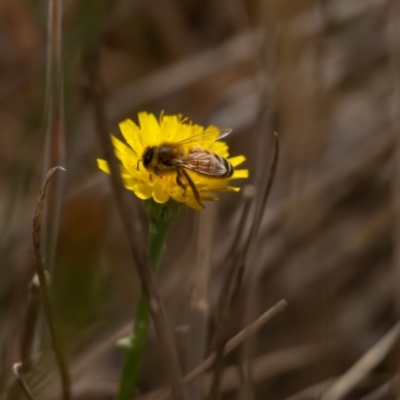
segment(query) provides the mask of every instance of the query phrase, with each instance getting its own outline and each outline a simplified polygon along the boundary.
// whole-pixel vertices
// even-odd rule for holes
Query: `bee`
[[[176,171],[176,181],[177,185],[183,188],[185,196],[187,186],[184,179],[190,187],[196,200],[200,206],[204,207],[201,201],[199,191],[190,176],[186,170],[190,170],[202,175],[222,179],[231,177],[234,171],[233,167],[227,159],[219,155],[201,148],[198,143],[205,140],[209,141],[212,140],[216,141],[225,137],[231,133],[232,129],[224,129],[216,131],[216,129],[209,129],[204,132],[185,139],[176,143],[163,143],[158,146],[149,146],[144,151],[140,161],[139,159],[137,169],[141,161],[145,168],[159,176]],[[198,145],[184,152],[184,147],[190,146],[192,142]]]

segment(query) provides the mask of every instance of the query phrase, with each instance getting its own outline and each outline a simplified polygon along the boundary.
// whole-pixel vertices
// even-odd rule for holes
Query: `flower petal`
[[[243,163],[246,159],[243,155],[234,157],[228,159],[232,165],[234,167],[235,167]]]
[[[188,206],[196,210],[201,210],[205,208],[201,206],[194,197],[192,197],[188,199],[186,203]]]
[[[153,189],[150,185],[143,183],[139,183],[134,186],[133,189],[136,196],[141,199],[144,200],[148,199],[152,197]]]
[[[229,154],[228,151],[228,146],[225,142],[221,142],[217,141],[218,142],[214,142],[209,148],[209,150],[225,158],[228,158]]]
[[[142,136],[139,128],[131,119],[127,119],[119,123],[119,127],[122,134],[124,138],[129,145],[135,152],[138,158],[140,158],[143,152],[144,148],[142,138]]]
[[[110,174],[110,170],[107,161],[102,159],[97,159],[97,164],[99,169],[108,174]]]
[[[157,120],[153,114],[149,114],[145,112],[139,112],[138,117],[142,134],[143,143],[144,147],[151,146],[156,146],[161,144],[161,129],[159,124]]]
[[[124,167],[134,176],[140,175],[138,168],[138,162],[139,160],[134,150],[129,147],[121,141],[115,137],[111,135],[113,145],[115,149],[115,153],[117,157],[121,162]]]
[[[124,143],[112,135],[111,136],[112,142],[114,147],[116,156],[117,156],[124,165],[127,164],[132,164],[133,159],[136,163],[138,159],[138,158],[134,150],[129,147]]]
[[[248,178],[249,174],[249,171],[247,169],[244,169],[240,170],[235,170],[233,174],[230,179]]]
[[[182,130],[177,116],[172,116],[162,115],[160,124],[162,133],[162,137],[165,142],[177,142],[183,140],[182,134]]]
[[[168,201],[170,197],[170,196],[164,189],[161,184],[155,184],[153,188],[153,192],[152,195],[154,199],[157,203],[164,203]]]

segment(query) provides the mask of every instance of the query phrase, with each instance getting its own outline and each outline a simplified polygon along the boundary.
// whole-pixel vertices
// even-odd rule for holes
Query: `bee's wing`
[[[212,127],[207,129],[201,133],[192,136],[188,138],[182,140],[177,143],[180,145],[186,145],[192,143],[197,143],[203,141],[209,141],[213,142],[221,139],[229,135],[232,131],[232,129],[219,129],[215,127]]]
[[[171,164],[191,170],[192,170],[201,174],[213,177],[219,177],[226,174],[227,170],[225,166],[211,153],[203,151],[196,151],[184,156],[171,160]]]

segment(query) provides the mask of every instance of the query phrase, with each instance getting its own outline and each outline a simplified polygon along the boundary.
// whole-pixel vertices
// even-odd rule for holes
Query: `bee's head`
[[[142,156],[142,161],[145,168],[148,169],[153,159],[155,150],[155,149],[154,145],[153,147],[147,147],[144,152]]]

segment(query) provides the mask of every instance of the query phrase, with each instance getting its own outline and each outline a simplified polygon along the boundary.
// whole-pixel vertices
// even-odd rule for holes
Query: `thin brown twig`
[[[394,139],[395,137],[394,155],[395,165],[392,184],[393,198],[396,199],[400,192],[399,186],[400,180],[400,129],[399,125],[400,121],[400,47],[399,43],[400,33],[399,25],[400,7],[397,1],[393,0],[388,2],[387,9],[388,42],[389,58],[391,70],[391,78],[393,90],[391,97],[391,128]],[[399,267],[400,255],[400,217],[396,215],[394,227],[394,260],[393,265],[395,266],[394,273],[394,278],[398,280],[400,273]],[[396,310],[400,310],[400,298],[396,293],[395,302]]]
[[[43,184],[38,197],[36,210],[33,220],[33,243],[37,274],[39,279],[43,303],[45,318],[48,326],[58,368],[60,373],[63,391],[63,399],[67,400],[71,399],[70,381],[69,373],[62,350],[61,344],[58,335],[53,315],[46,271],[44,266],[40,247],[41,241],[41,230],[42,214],[47,186],[52,175],[58,169],[65,171],[65,169],[59,166],[53,168],[49,171]]]
[[[136,209],[127,205],[133,201],[124,187],[119,167],[108,130],[108,126],[99,69],[99,56],[97,51],[88,62],[87,69],[90,85],[90,89],[94,106],[96,129],[99,141],[111,172],[111,181],[118,208],[119,214],[129,242],[132,254],[142,286],[145,295],[148,301],[149,307],[165,365],[171,386],[174,399],[179,400],[186,400],[185,388],[182,382],[178,356],[173,337],[157,287],[154,275],[152,272],[149,259],[145,251],[145,245],[143,237],[140,233],[140,224]]]
[[[230,282],[225,283],[230,286],[226,293],[229,293],[225,300],[221,300],[221,306],[223,309],[225,319],[229,311],[232,307],[233,303],[239,292],[241,287],[247,261],[247,256],[250,246],[256,239],[274,180],[276,173],[279,156],[279,138],[276,132],[274,132],[274,152],[269,177],[261,201],[257,208],[255,218],[244,245],[239,251],[234,258],[234,264],[232,268],[232,274],[229,278]],[[222,333],[217,333],[216,349],[217,353],[217,359],[214,378],[209,396],[209,400],[217,399],[218,395],[222,370],[222,351],[224,347],[224,341]],[[221,317],[221,321],[225,320]]]
[[[33,344],[34,340],[41,301],[41,296],[40,285],[37,274],[35,274],[29,286],[29,299],[24,328],[22,335],[21,346],[21,363],[25,368],[29,365],[31,361]]]
[[[21,389],[25,395],[28,400],[35,400],[35,399],[30,389],[21,372],[22,363],[18,362],[13,365],[13,372]]]
[[[282,300],[277,303],[274,306],[264,313],[252,323],[247,326],[225,344],[223,351],[224,356],[230,353],[245,341],[250,336],[256,332],[275,316],[286,308],[287,304],[286,300]],[[216,352],[214,352],[209,356],[203,362],[183,378],[184,384],[188,384],[201,375],[206,371],[213,366],[216,360]],[[168,389],[155,400],[167,400],[171,399],[171,393],[170,389]]]
[[[246,185],[243,189],[242,193],[244,200],[244,205],[241,217],[238,225],[236,229],[236,234],[232,242],[231,247],[229,254],[237,254],[237,250],[239,247],[243,238],[243,232],[245,231],[246,223],[248,220],[252,202],[257,193],[257,188],[253,185]]]
[[[261,222],[262,217],[266,206],[275,176],[279,157],[279,140],[278,135],[274,131],[274,153],[269,176],[263,196],[256,212],[255,218],[244,245],[236,254],[233,260],[234,264],[231,269],[232,273],[228,275],[225,285],[230,287],[224,287],[224,292],[229,294],[219,301],[222,313],[218,319],[220,322],[216,337],[216,348],[217,360],[215,364],[215,372],[208,399],[211,400],[218,398],[221,376],[223,368],[223,351],[225,341],[222,334],[221,327],[229,312],[233,305],[234,301],[240,290],[246,265],[247,254],[251,244],[257,236]],[[249,213],[251,202],[249,202],[247,211],[245,215],[246,219]],[[246,221],[243,220],[243,227]]]
[[[233,290],[236,285],[236,281],[239,279],[236,259],[238,255],[238,249],[242,241],[246,223],[248,219],[253,201],[256,194],[256,190],[253,185],[248,185],[243,189],[244,205],[240,220],[236,230],[236,234],[234,238],[229,252],[231,260],[232,267],[227,269],[227,274],[224,280],[220,293],[218,304],[216,308],[215,321],[217,326],[222,326],[226,319],[232,304],[232,300]]]
[[[274,152],[267,184],[265,188],[260,202],[257,206],[255,214],[255,218],[251,227],[245,244],[238,257],[238,277],[234,295],[231,297],[233,302],[239,292],[248,259],[248,255],[251,245],[255,246],[257,242],[257,237],[266,208],[272,186],[275,178],[279,157],[279,152],[280,148],[279,143],[279,138],[276,132],[274,132]],[[251,384],[251,377],[248,373],[244,382],[246,397],[250,393],[252,393]],[[244,346],[241,358],[241,362],[246,362],[244,355],[249,353],[250,343]],[[248,315],[253,296],[250,292],[246,307]],[[251,282],[254,282],[255,277],[251,277]]]
[[[270,193],[275,177],[278,163],[279,159],[280,148],[279,135],[274,131],[274,150],[272,163],[266,188],[265,189],[257,211],[255,220],[245,248],[246,254],[251,242],[251,241],[255,239],[259,231],[261,223],[266,207]]]
[[[226,340],[224,336],[222,328],[226,322],[233,304],[232,298],[236,293],[236,287],[240,286],[242,280],[241,267],[236,261],[237,249],[241,242],[251,207],[256,191],[252,184],[243,189],[243,195],[245,200],[243,209],[229,253],[230,254],[229,261],[230,267],[226,269],[226,274],[223,281],[214,317],[214,342],[213,347],[216,352],[216,360],[214,370],[214,376],[209,395],[209,399],[217,398],[220,385],[220,380],[223,368],[223,351]]]
[[[61,0],[48,0],[48,21],[47,34],[46,81],[45,114],[46,135],[44,159],[44,167],[43,177],[47,174],[48,170],[56,166],[65,164],[65,140],[63,106],[63,96],[62,51],[62,7]],[[63,187],[64,177],[60,176],[56,176],[53,180],[52,187],[49,189],[46,200],[46,209],[43,221],[43,251],[45,256],[47,268],[50,273],[53,273],[56,248],[57,234],[59,223],[59,217],[61,206],[61,198]]]
[[[209,317],[209,284],[211,269],[211,254],[213,239],[213,233],[215,225],[216,204],[210,204],[203,212],[198,214],[196,256],[195,268],[193,272],[193,288],[191,292],[190,303],[190,312],[189,321],[190,329],[187,336],[185,371],[190,370],[196,366],[204,359],[207,349]],[[188,386],[188,394],[191,400],[195,400],[202,399],[201,388],[203,383],[199,380]]]
[[[240,288],[242,278],[244,274],[244,270],[246,265],[248,252],[252,243],[255,243],[266,207],[270,192],[275,178],[279,157],[279,138],[276,132],[274,132],[274,153],[269,176],[266,187],[264,191],[263,196],[257,208],[255,217],[244,245],[240,249],[235,258],[237,260],[238,270],[238,277],[231,301],[233,301]]]
[[[251,399],[255,399],[254,388],[252,384],[245,384],[254,380],[253,372],[253,367],[256,361],[257,360],[251,360],[251,366],[249,360],[245,360],[239,363],[238,369],[240,373],[240,382],[241,384],[239,389],[237,398]],[[227,373],[224,374],[227,376]]]

